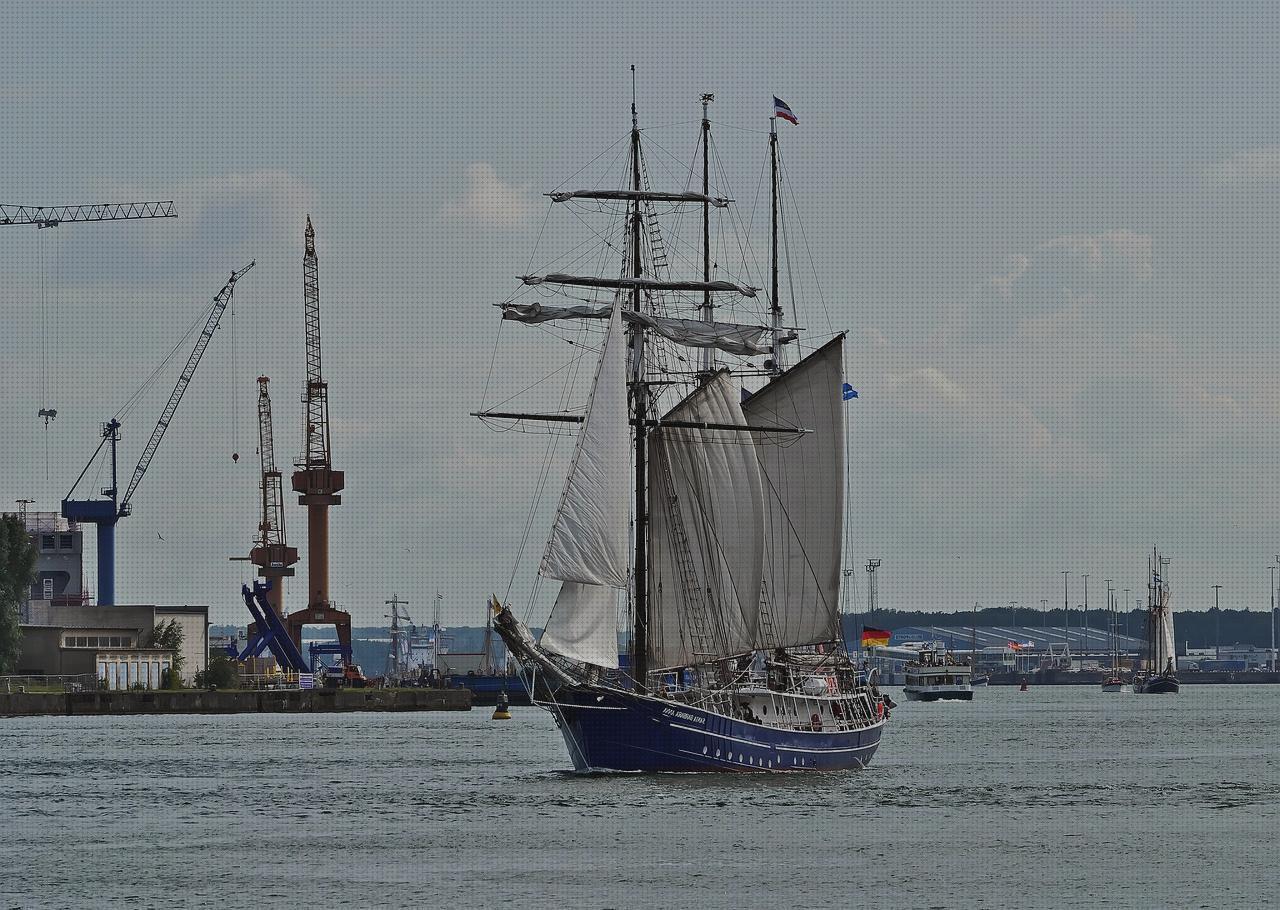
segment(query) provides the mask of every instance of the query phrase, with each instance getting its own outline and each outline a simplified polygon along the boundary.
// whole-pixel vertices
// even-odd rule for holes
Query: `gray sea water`
[[[5,752],[0,763],[0,907],[205,907],[238,908],[437,907],[796,908],[1263,907],[1280,905],[1280,688],[1204,686],[1167,698],[1102,693],[1090,686],[979,690],[974,703],[900,704],[872,766],[861,773],[822,775],[682,775],[579,777],[569,774],[565,748],[549,717],[536,709],[517,709],[511,722],[493,722],[486,708],[462,714],[277,715],[0,719]]]

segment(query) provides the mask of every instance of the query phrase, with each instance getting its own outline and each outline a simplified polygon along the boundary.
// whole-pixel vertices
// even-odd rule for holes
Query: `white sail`
[[[1160,591],[1161,605],[1155,612],[1153,634],[1155,643],[1153,672],[1161,673],[1167,669],[1172,658],[1176,663],[1176,648],[1174,634],[1172,611],[1170,605],[1170,595],[1166,588]]]
[[[752,651],[757,638],[763,550],[762,527],[763,514],[762,493],[754,445],[747,433],[665,427],[650,433],[649,488],[649,652],[653,667],[681,666]],[[720,372],[667,415],[665,419],[744,425],[740,390],[726,372]]]
[[[541,646],[562,656],[581,662],[609,668],[618,668],[617,590],[611,587],[564,582],[562,586],[541,639]]]
[[[630,510],[630,434],[626,381],[626,343],[619,305],[614,306],[587,411],[575,449],[572,463],[539,572],[544,576],[587,585],[604,585],[622,589],[628,585],[628,531]]]
[[[623,318],[627,324],[639,324],[671,340],[691,347],[706,348],[713,347],[735,355],[747,356],[768,353],[772,350],[771,327],[657,316],[624,309]],[[539,323],[563,319],[604,319],[610,316],[612,307],[588,304],[558,307],[535,303],[502,303],[503,318],[528,323]],[[788,335],[786,340],[793,340],[795,335]]]
[[[764,511],[764,594],[767,619],[761,622],[759,648],[789,647],[837,640],[840,636],[838,600],[844,493],[844,437],[841,335],[751,396],[741,408],[751,424],[798,427],[808,430],[793,442],[761,437],[756,450],[763,479]]]

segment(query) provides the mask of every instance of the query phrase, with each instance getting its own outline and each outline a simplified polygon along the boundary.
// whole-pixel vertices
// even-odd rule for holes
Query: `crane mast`
[[[261,473],[262,513],[257,541],[250,554],[250,561],[259,568],[258,576],[272,580],[267,600],[279,616],[283,616],[283,602],[282,578],[294,575],[293,564],[298,561],[298,549],[287,546],[283,500],[282,474],[276,467],[274,455],[272,412],[268,377],[261,375],[258,379],[258,418]]]
[[[314,228],[308,214],[304,237],[303,280],[306,347],[306,383],[302,397],[306,418],[304,448],[292,479],[292,487],[299,495],[299,504],[306,506],[308,515],[308,608],[323,608],[330,605],[328,571],[328,508],[342,503],[338,493],[344,488],[344,473],[332,470],[327,387],[322,375],[318,267]]]

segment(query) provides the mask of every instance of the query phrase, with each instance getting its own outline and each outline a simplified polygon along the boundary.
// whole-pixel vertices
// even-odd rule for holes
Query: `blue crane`
[[[236,282],[256,264],[252,260],[248,265],[231,275],[228,281],[215,297],[203,330],[196,343],[140,458],[122,498],[118,497],[117,448],[120,437],[120,421],[114,417],[103,425],[100,442],[92,457],[61,504],[61,514],[69,520],[91,523],[97,525],[98,583],[98,605],[111,605],[115,603],[115,524],[132,513],[131,500],[156,453],[188,386],[234,292]],[[110,446],[111,477],[110,486],[101,491],[105,499],[73,500],[72,496],[106,444]]]

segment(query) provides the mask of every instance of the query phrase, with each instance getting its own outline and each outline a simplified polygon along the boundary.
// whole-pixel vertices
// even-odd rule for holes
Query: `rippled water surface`
[[[0,907],[616,907],[620,908],[869,907],[1201,907],[1273,906],[1280,840],[1280,688],[1204,686],[1169,697],[1104,694],[1094,688],[980,689],[973,704],[901,704],[872,766],[859,774],[572,776],[562,740],[547,715],[517,708],[512,722],[493,722],[486,708],[463,714],[274,715],[0,719],[4,748],[0,769]]]

